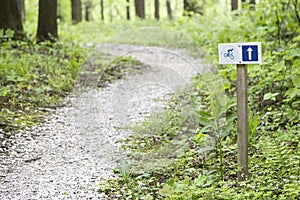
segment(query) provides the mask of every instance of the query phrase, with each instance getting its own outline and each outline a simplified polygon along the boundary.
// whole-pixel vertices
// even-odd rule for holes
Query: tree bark
[[[39,6],[38,23],[37,38],[38,42],[42,42],[47,40],[53,42],[58,38],[57,23],[57,0],[39,0]]]
[[[90,16],[89,11],[90,13],[90,7],[87,5],[85,5],[85,21],[90,21]]]
[[[233,11],[238,9],[238,0],[231,0],[231,10]]]
[[[144,19],[145,19],[145,0],[136,0],[134,1],[135,5],[135,8],[136,14],[139,18]]]
[[[167,8],[167,12],[169,20],[172,20],[173,19],[171,5],[169,0],[167,0],[166,3]]]
[[[126,12],[126,16],[127,20],[130,20],[130,0],[125,0],[127,1]]]
[[[104,19],[104,0],[101,0],[100,3],[100,7],[101,11],[100,9],[101,17],[102,22]]]
[[[86,2],[85,5],[85,21],[90,21],[90,10],[92,6],[92,2],[90,0]]]
[[[18,8],[17,1],[15,0],[1,0],[0,5],[0,29],[4,29],[4,31],[8,29],[12,29],[15,33],[15,35],[23,31],[23,28],[19,10]]]
[[[18,10],[19,8],[19,14],[21,18],[21,21],[24,22],[25,22],[26,18],[25,11],[25,7],[24,0],[17,0]]]
[[[159,0],[155,0],[154,4],[155,2],[155,11],[154,16],[155,14],[155,19],[159,20],[160,17],[159,12]]]
[[[78,23],[82,21],[82,7],[81,0],[71,0],[71,5],[72,19],[72,23],[74,24]]]

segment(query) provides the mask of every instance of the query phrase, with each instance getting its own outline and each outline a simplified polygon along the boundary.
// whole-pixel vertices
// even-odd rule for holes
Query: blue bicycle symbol
[[[224,53],[224,57],[227,58],[231,59],[232,61],[234,59],[233,50],[235,49],[231,48],[233,49],[229,49],[228,48],[227,53]]]

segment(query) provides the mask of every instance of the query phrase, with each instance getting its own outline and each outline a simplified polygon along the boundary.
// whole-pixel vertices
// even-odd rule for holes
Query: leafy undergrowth
[[[99,191],[106,194],[108,198],[117,199],[298,199],[300,195],[300,126],[299,81],[300,73],[299,62],[300,34],[298,12],[300,6],[298,2],[274,1],[263,1],[256,5],[256,9],[247,10],[247,5],[242,12],[238,11],[232,14],[215,15],[213,11],[205,16],[197,16],[192,19],[177,20],[173,25],[172,30],[178,28],[194,39],[207,53],[207,58],[217,65],[218,60],[217,43],[261,41],[263,45],[263,65],[248,66],[249,86],[249,130],[248,134],[249,142],[249,178],[244,181],[237,182],[237,174],[240,168],[237,164],[236,95],[236,66],[231,65],[223,66],[218,66],[218,73],[214,75],[205,74],[194,78],[193,89],[183,96],[192,106],[187,116],[183,111],[182,105],[187,105],[175,97],[170,103],[169,108],[166,112],[157,115],[143,123],[140,128],[134,128],[137,134],[125,140],[124,146],[130,153],[131,159],[116,171],[121,177],[99,186]],[[187,119],[192,119],[192,124],[186,125]]]
[[[85,54],[82,49],[75,45],[68,45],[58,42],[54,44],[46,43],[34,44],[30,41],[14,41],[8,40],[1,44],[1,50],[0,55],[1,59],[0,72],[1,81],[0,96],[0,116],[1,114],[0,124],[1,132],[8,134],[20,129],[25,129],[32,124],[40,121],[41,114],[49,108],[55,108],[61,105],[63,99],[72,89],[82,62],[85,57]]]
[[[237,182],[237,174],[240,169],[237,163],[236,131],[234,126],[236,118],[234,104],[234,99],[222,104],[220,100],[226,98],[226,94],[220,91],[218,76],[207,75],[196,77],[193,91],[179,97],[174,97],[169,103],[169,107],[167,111],[153,115],[139,126],[134,128],[136,133],[123,141],[123,148],[129,152],[128,160],[121,164],[120,168],[116,169],[116,174],[120,175],[118,179],[113,179],[99,185],[99,192],[105,194],[108,199],[298,199],[300,189],[300,174],[299,170],[300,162],[300,142],[299,126],[288,123],[280,126],[275,130],[270,126],[266,126],[257,115],[250,113],[249,128],[249,170],[250,176],[246,181]],[[188,100],[192,106],[193,112],[184,106]]]
[[[206,9],[204,16],[177,19],[171,22],[142,21],[134,22],[121,22],[117,24],[85,23],[74,26],[61,24],[62,30],[60,36],[65,41],[64,45],[32,44],[25,42],[4,42],[1,47],[1,87],[0,92],[1,114],[0,129],[9,133],[18,128],[23,128],[39,120],[39,107],[49,107],[56,106],[60,99],[70,91],[83,59],[86,55],[82,49],[71,44],[75,41],[97,44],[101,41],[128,42],[149,45],[159,45],[177,47],[199,46],[205,52],[206,58],[217,66],[218,60],[217,43],[261,41],[263,45],[263,64],[250,66],[248,71],[249,81],[249,168],[250,178],[238,183],[236,175],[240,169],[237,164],[236,125],[236,65],[218,66],[218,72],[215,76],[207,75],[199,76],[194,79],[193,89],[187,93],[170,101],[168,110],[149,119],[139,127],[135,127],[136,135],[124,140],[124,148],[131,153],[129,161],[123,163],[116,173],[120,175],[119,179],[113,179],[99,186],[99,192],[105,193],[108,199],[297,199],[300,195],[300,135],[299,116],[300,104],[299,98],[300,82],[300,58],[299,54],[300,42],[299,1],[267,0],[258,3],[254,10],[245,6],[243,10],[232,13],[219,11],[219,4]],[[122,74],[117,66],[117,70],[108,70],[104,80],[112,79],[111,73]],[[100,75],[104,72],[95,67],[90,70]],[[123,32],[117,36],[112,37],[117,32]],[[139,29],[142,25],[150,28]],[[175,31],[187,39],[182,39]],[[69,33],[79,33],[78,37]],[[135,30],[125,31],[130,28]],[[129,58],[124,58],[126,63]]]
[[[104,55],[96,51],[91,51],[91,49],[81,47],[75,44],[65,41],[59,41],[55,43],[35,43],[29,39],[25,41],[14,41],[9,39],[9,33],[2,36],[4,42],[1,43],[0,56],[1,60],[0,71],[0,117],[0,132],[5,134],[6,137],[20,130],[26,130],[26,128],[40,122],[46,113],[65,104],[64,99],[70,92],[74,90],[74,86],[79,88],[90,87],[104,87],[108,83],[122,77],[131,69],[138,70],[141,63],[127,56],[122,56],[116,58],[110,55]]]

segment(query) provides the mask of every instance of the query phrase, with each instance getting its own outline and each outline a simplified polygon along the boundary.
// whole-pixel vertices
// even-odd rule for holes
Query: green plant
[[[233,127],[233,123],[236,117],[236,114],[230,114],[230,111],[235,104],[234,101],[229,99],[224,92],[224,88],[227,84],[223,84],[222,80],[220,77],[212,75],[201,76],[201,82],[198,78],[197,84],[196,88],[200,88],[198,95],[202,95],[205,96],[205,102],[195,102],[196,106],[195,110],[197,118],[199,122],[202,126],[199,130],[200,133],[205,133],[211,135],[216,141],[216,148],[218,149],[220,168],[220,174],[222,180],[224,177],[224,170],[223,161],[224,157],[223,152],[222,142],[225,138],[231,134],[234,129]]]
[[[257,135],[257,131],[259,128],[260,123],[259,116],[254,114],[250,109],[248,116],[248,137],[249,143],[250,145],[255,143]]]
[[[145,187],[152,188],[159,193],[156,197],[153,193],[151,197],[159,199],[296,199],[299,195],[299,126],[299,53],[299,22],[298,18],[299,2],[282,0],[276,1],[267,0],[259,3],[255,6],[255,10],[245,10],[232,14],[222,13],[214,7],[206,9],[206,16],[198,16],[191,19],[177,19],[172,25],[168,25],[171,29],[179,30],[193,38],[195,42],[204,49],[206,57],[214,64],[218,63],[217,43],[244,41],[261,41],[263,45],[263,65],[248,66],[249,88],[249,164],[250,178],[242,182],[236,182],[236,175],[239,170],[236,161],[237,152],[235,122],[236,76],[235,66],[218,66],[217,76],[199,76],[194,79],[194,90],[188,94],[192,102],[194,115],[198,118],[199,125],[190,136],[189,145],[182,157],[177,157],[176,161],[164,169],[154,168],[150,177],[145,177],[144,180],[154,179],[161,186],[157,191],[157,187],[150,184]],[[182,134],[173,130],[179,130],[176,122],[179,111],[173,107],[162,123],[145,123],[144,126],[154,134],[144,140],[145,135],[140,135],[139,139],[147,143],[146,153],[152,148],[152,153],[157,152],[159,145],[172,141],[168,134],[157,142],[151,143],[152,139],[165,133],[176,133],[175,138]],[[216,147],[204,155],[200,156],[199,152],[204,153],[201,149],[208,139],[208,135],[214,136],[216,140]],[[135,147],[140,146],[137,141]],[[163,128],[157,125],[163,124]],[[160,181],[155,178],[161,177]]]
[[[38,111],[40,107],[55,107],[59,105],[62,99],[67,93],[71,91],[85,55],[78,46],[68,46],[61,43],[53,44],[44,43],[32,45],[31,41],[13,41],[9,40],[2,43],[0,55],[1,59],[0,71],[1,77],[0,101],[1,109],[1,116],[0,123],[5,133],[12,133],[19,129],[25,129],[29,126],[38,121],[42,112]]]

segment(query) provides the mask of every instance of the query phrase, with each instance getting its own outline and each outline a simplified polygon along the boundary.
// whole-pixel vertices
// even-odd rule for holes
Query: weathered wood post
[[[237,64],[237,126],[238,134],[237,132],[238,148],[238,165],[242,168],[238,173],[238,181],[243,181],[249,177],[248,166],[248,105],[247,82],[247,64],[261,64],[262,60],[261,43],[259,42],[253,42],[249,43],[234,43],[220,44],[218,45],[219,57],[219,64]]]
[[[249,175],[248,170],[248,104],[247,83],[247,65],[245,64],[238,64],[237,67],[237,119],[238,141],[238,163],[240,167],[242,167],[238,174],[238,180],[241,181],[245,180]]]

